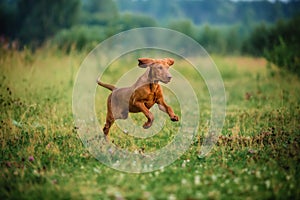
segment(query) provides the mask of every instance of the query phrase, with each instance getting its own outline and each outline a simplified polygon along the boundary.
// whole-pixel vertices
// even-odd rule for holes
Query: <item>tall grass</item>
[[[0,102],[1,109],[0,126],[1,157],[0,162],[0,199],[247,199],[299,199],[300,195],[298,187],[300,178],[299,172],[300,116],[300,80],[295,76],[278,70],[277,67],[268,65],[265,60],[245,57],[213,57],[223,77],[227,96],[227,114],[222,134],[213,150],[207,157],[200,159],[196,156],[201,148],[202,136],[209,127],[210,102],[205,84],[183,60],[176,60],[174,68],[188,76],[199,100],[201,109],[199,130],[190,149],[173,164],[160,170],[144,174],[127,174],[108,168],[92,157],[82,144],[74,126],[71,107],[73,83],[80,65],[86,54],[73,52],[68,55],[62,54],[55,50],[40,49],[33,53],[28,50],[19,52],[2,50],[0,60],[1,73]],[[121,147],[133,150],[143,148],[147,150],[162,148],[171,138],[176,125],[170,124],[157,136],[149,140],[136,140],[125,135],[114,125],[112,129],[112,136]],[[96,111],[100,123],[104,122],[106,110],[104,102],[110,92],[98,87],[96,98],[97,105]],[[116,62],[103,77],[107,82],[112,82],[122,75],[123,63]],[[166,91],[166,98],[176,111],[181,110],[171,92]],[[145,119],[143,115],[134,115],[135,122],[142,124]],[[136,58],[128,63],[129,68],[135,66]]]

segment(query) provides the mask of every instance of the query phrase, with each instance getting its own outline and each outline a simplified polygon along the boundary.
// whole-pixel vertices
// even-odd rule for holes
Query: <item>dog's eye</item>
[[[159,66],[158,69],[161,70],[164,68],[161,66]]]

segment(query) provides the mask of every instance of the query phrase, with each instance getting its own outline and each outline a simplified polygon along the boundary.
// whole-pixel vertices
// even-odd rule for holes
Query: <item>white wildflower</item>
[[[176,196],[174,194],[170,194],[168,198],[168,200],[176,200]]]
[[[267,189],[269,189],[271,185],[271,181],[270,180],[266,180],[265,183]]]
[[[182,185],[184,185],[188,182],[187,181],[186,179],[182,179],[181,181]]]
[[[212,181],[216,182],[215,181],[217,180],[217,176],[216,175],[212,175],[211,177]]]
[[[260,171],[256,171],[255,174],[257,178],[261,178],[261,172]]]
[[[194,181],[195,185],[199,185],[200,183],[200,177],[201,176],[197,175],[194,177]]]

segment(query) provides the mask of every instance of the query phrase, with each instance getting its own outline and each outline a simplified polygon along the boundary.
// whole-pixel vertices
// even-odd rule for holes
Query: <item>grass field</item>
[[[27,50],[20,52],[1,51],[0,60],[1,73],[0,98],[1,113],[0,128],[1,155],[0,164],[0,199],[171,199],[300,199],[300,173],[299,169],[300,133],[300,81],[296,76],[279,70],[260,58],[212,56],[222,75],[226,90],[227,106],[225,123],[219,140],[207,157],[199,159],[197,155],[201,147],[203,133],[207,130],[210,111],[209,97],[204,84],[198,82],[199,78],[193,72],[184,67],[184,61],[176,61],[174,68],[186,74],[194,87],[196,87],[201,110],[200,116],[199,129],[189,150],[174,163],[160,170],[142,174],[133,174],[120,172],[105,166],[91,156],[82,143],[75,128],[72,113],[72,91],[77,71],[86,54],[73,52],[67,55],[50,50],[43,49],[33,53]],[[129,139],[115,126],[111,129],[113,138],[118,145],[133,151],[140,148],[153,149],[160,148],[168,142],[177,126],[169,121],[159,135],[148,141]],[[99,122],[103,123],[106,111],[104,102],[109,92],[97,87],[96,110]],[[122,75],[123,71],[114,69],[121,68],[120,64],[115,63],[103,78],[108,82]],[[175,111],[179,112],[178,103],[167,90],[166,93],[168,103],[174,106]],[[135,121],[142,124],[145,120],[142,115],[137,115]],[[135,66],[136,58],[131,62]]]

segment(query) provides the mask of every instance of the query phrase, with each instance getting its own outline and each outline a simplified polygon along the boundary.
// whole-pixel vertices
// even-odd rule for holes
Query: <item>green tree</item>
[[[134,28],[147,27],[152,27],[157,26],[156,21],[152,18],[148,16],[142,15],[133,14],[129,13],[126,13],[121,15],[117,23],[117,26],[121,29],[118,31],[122,31],[127,30]]]
[[[279,67],[286,69],[300,76],[300,37],[299,39],[300,31],[300,15],[286,22],[279,23],[271,29],[270,40],[273,43],[265,51],[264,55],[269,61],[274,63]]]
[[[81,23],[83,24],[94,25],[109,26],[115,22],[115,21],[118,17],[118,9],[115,2],[111,0],[85,0],[87,1],[83,1],[83,7],[82,18]]]
[[[242,52],[248,54],[250,54],[256,56],[262,56],[265,50],[265,49],[269,48],[269,47],[271,43],[270,38],[271,40],[270,34],[271,34],[270,30],[268,26],[264,24],[260,24],[253,29],[250,35],[244,42],[242,46]]]
[[[195,32],[196,32],[195,28],[193,24],[190,20],[181,20],[177,21],[174,21],[170,23],[168,27],[171,29],[178,31],[187,35],[193,38],[195,38]]]
[[[268,27],[264,25],[261,25],[255,28],[249,37],[245,42],[243,46],[243,51],[252,55],[257,56],[262,56],[266,57],[266,59],[280,67],[288,70],[299,75],[300,75],[300,19],[300,15],[290,20],[286,21],[278,21],[275,25]]]
[[[232,54],[239,53],[241,49],[241,45],[242,37],[239,33],[240,26],[234,26],[228,29],[225,35],[223,36],[226,38],[222,38],[226,41],[226,48],[224,53],[229,54],[229,53]]]
[[[51,0],[53,1],[41,0],[36,1],[34,0],[19,0],[17,5],[18,13],[18,26],[20,29],[17,35],[23,43],[32,43],[36,45],[40,44],[48,37],[53,35],[61,29],[70,27],[77,22],[78,16],[80,9],[80,0]]]
[[[8,37],[14,38],[16,36],[17,30],[17,8],[17,4],[15,1],[1,0],[0,1],[0,25],[1,29],[0,31],[0,35],[4,35]]]
[[[209,26],[210,25],[205,25],[204,28],[203,26],[199,32],[199,34],[197,40],[209,53],[215,52],[213,53],[224,53],[224,47],[225,39],[222,38],[222,36],[221,32],[217,29]]]

